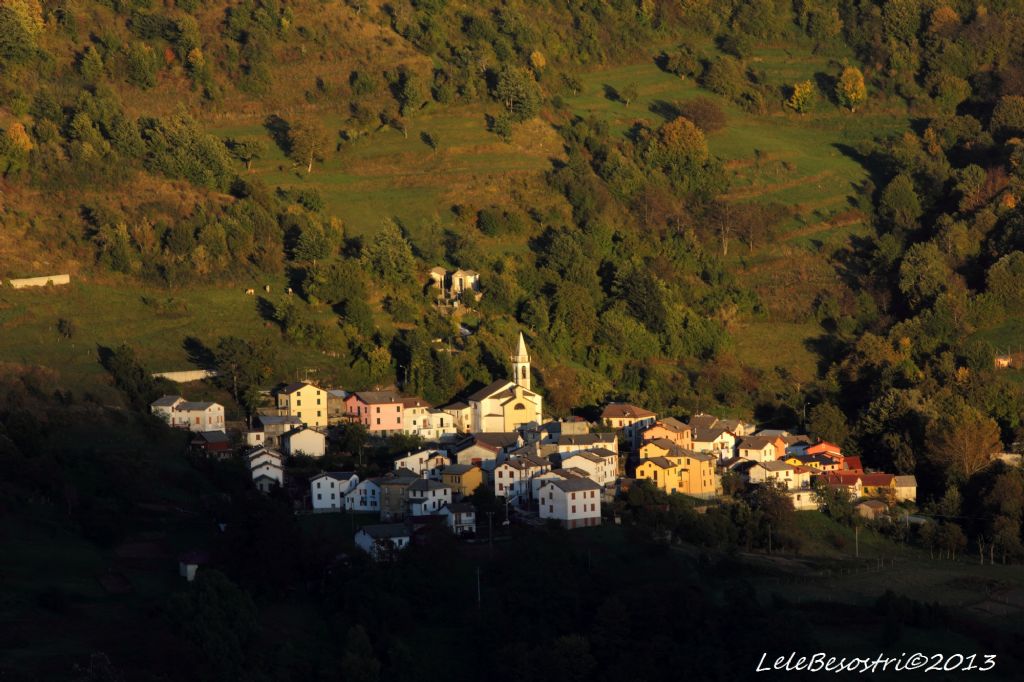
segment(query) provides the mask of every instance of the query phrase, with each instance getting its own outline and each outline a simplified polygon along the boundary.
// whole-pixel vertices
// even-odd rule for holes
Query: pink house
[[[403,399],[398,393],[391,391],[368,391],[351,393],[345,400],[346,413],[352,421],[363,424],[369,432],[382,432],[403,431]]]

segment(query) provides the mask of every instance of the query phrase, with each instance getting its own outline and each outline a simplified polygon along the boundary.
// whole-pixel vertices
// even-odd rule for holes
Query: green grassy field
[[[108,377],[98,360],[98,349],[128,343],[134,348],[140,361],[153,372],[194,369],[185,340],[194,337],[207,347],[213,347],[221,336],[236,335],[251,338],[265,337],[280,343],[280,333],[276,325],[263,319],[258,309],[257,297],[245,296],[245,288],[262,284],[258,282],[188,287],[175,292],[137,285],[125,286],[116,282],[95,283],[79,281],[65,287],[17,290],[0,288],[0,321],[2,356],[5,361],[27,364],[40,364],[59,370],[63,386],[91,391],[108,399],[114,394]],[[290,345],[280,355],[278,369],[282,379],[300,375],[307,368],[315,368],[325,373],[345,371],[337,362],[312,349]],[[77,328],[71,340],[64,338],[56,331],[59,318],[71,319]],[[282,292],[285,283],[274,280],[273,291]],[[273,301],[284,297],[281,293],[264,294]],[[174,299],[173,305],[164,305],[169,297]]]

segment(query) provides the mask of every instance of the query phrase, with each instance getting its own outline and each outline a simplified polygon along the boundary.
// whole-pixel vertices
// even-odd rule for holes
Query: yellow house
[[[484,478],[483,470],[479,467],[467,464],[454,464],[446,467],[442,472],[442,483],[450,487],[454,494],[465,496],[473,494],[479,486],[483,484]]]
[[[691,427],[673,418],[669,417],[658,421],[652,426],[648,428],[641,433],[641,440],[645,442],[662,439],[669,440],[686,449],[692,449],[692,431]]]
[[[327,392],[314,385],[304,382],[300,382],[287,385],[277,393],[277,407],[280,414],[298,417],[308,428],[326,427],[328,423]]]
[[[647,480],[660,490],[669,494],[680,491],[681,486],[679,466],[672,461],[665,457],[655,457],[641,460],[636,469],[635,476],[636,480]]]
[[[893,474],[877,473],[869,473],[867,474],[862,474],[860,478],[863,488],[863,495],[866,497],[875,497],[888,499],[897,497],[897,491],[896,478]]]
[[[715,456],[706,453],[687,452],[681,457],[674,457],[670,460],[676,462],[680,468],[681,492],[695,497],[712,497],[721,493],[721,482],[715,467]]]
[[[654,482],[665,492],[677,492],[699,497],[713,497],[721,492],[720,476],[716,472],[714,455],[707,453],[699,453],[681,448],[673,442],[666,439],[659,439],[644,444],[640,449],[641,460],[636,469],[636,479],[645,478]],[[667,472],[664,462],[674,467],[674,472]],[[655,462],[650,465],[646,462]]]
[[[660,457],[677,457],[682,456],[689,451],[685,450],[673,441],[665,438],[661,438],[645,442],[639,449],[639,455],[641,460],[650,459]]]

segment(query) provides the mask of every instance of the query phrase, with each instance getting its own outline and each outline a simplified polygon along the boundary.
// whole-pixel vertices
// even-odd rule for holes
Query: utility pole
[[[771,524],[769,521],[768,526],[768,553],[771,554],[772,552],[772,535]]]
[[[855,557],[859,559],[859,525],[855,525]]]
[[[487,511],[489,532],[489,540],[490,552],[493,556],[493,511]]]

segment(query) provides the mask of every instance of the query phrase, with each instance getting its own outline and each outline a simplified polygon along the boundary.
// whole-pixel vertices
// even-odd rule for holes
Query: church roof
[[[521,331],[518,337],[518,341],[516,353],[516,357],[528,357],[528,353],[524,337]]]
[[[504,380],[498,380],[475,392],[468,397],[468,401],[481,401],[491,397],[512,385],[512,381]]]

